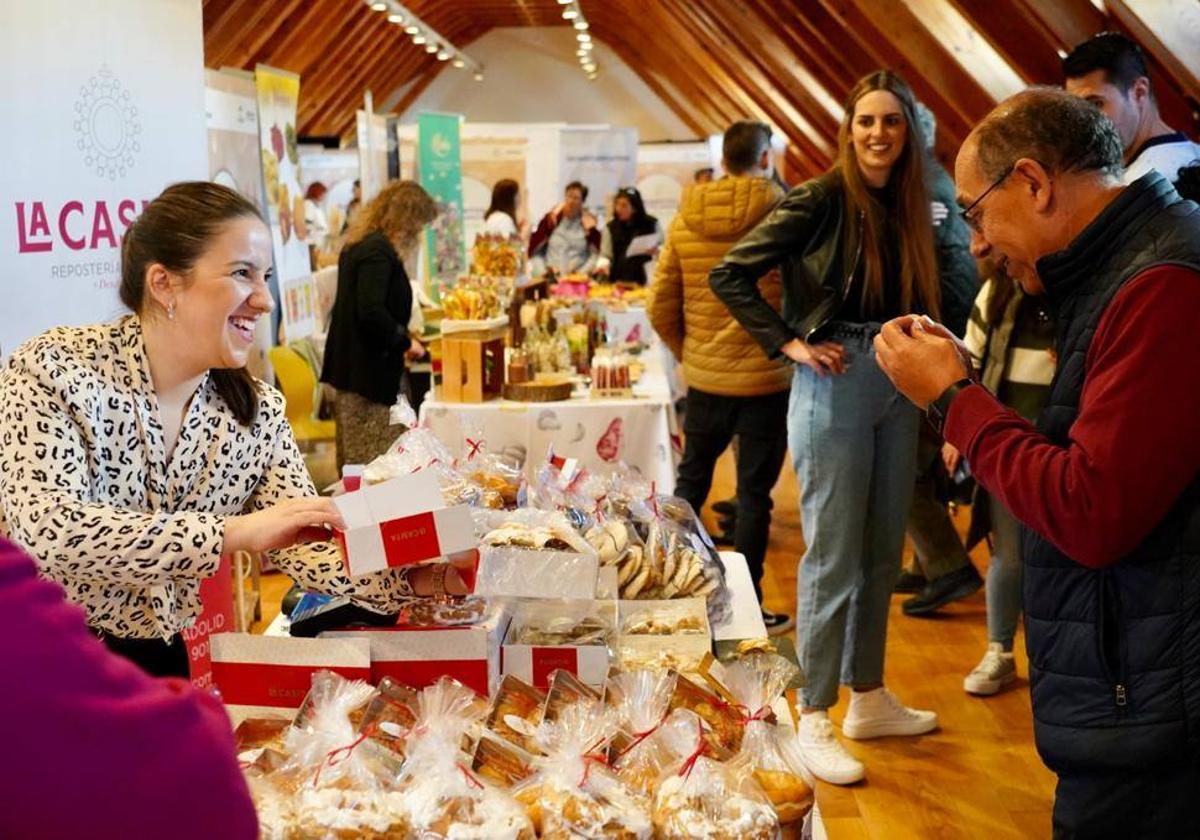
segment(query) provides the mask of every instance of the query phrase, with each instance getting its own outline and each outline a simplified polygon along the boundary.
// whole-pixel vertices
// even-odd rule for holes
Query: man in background
[[[715,463],[737,435],[737,512],[733,546],[746,557],[759,601],[772,509],[771,491],[780,473],[787,447],[785,420],[792,374],[784,359],[769,360],[711,290],[707,277],[727,251],[778,203],[784,192],[770,179],[770,129],[760,122],[743,121],[732,124],[723,137],[723,165],[727,177],[687,188],[669,230],[646,308],[653,328],[682,365],[689,389],[684,423],[685,445],[675,491],[699,512],[710,491]],[[765,298],[778,309],[783,294],[777,273],[770,273],[759,282]],[[790,617],[761,609],[769,633],[783,633],[793,625]]]
[[[1137,44],[1119,33],[1105,31],[1077,45],[1062,63],[1066,91],[1092,103],[1111,120],[1124,147],[1124,184],[1131,184],[1151,170],[1157,170],[1173,183],[1179,182],[1179,170],[1192,164],[1200,164],[1200,146],[1164,122],[1159,113],[1143,53]]]

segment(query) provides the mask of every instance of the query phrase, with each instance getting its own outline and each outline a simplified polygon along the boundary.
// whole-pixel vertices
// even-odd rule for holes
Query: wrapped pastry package
[[[480,540],[480,558],[475,593],[487,596],[545,598],[595,598],[599,565],[597,554],[561,512],[527,509],[507,512],[480,510],[474,512],[476,532]]]
[[[741,746],[733,760],[749,771],[766,793],[781,822],[787,824],[803,819],[813,807],[815,781],[804,766],[792,730],[776,725],[771,705],[799,673],[798,666],[775,653],[757,652],[728,663],[712,661],[705,675],[719,683],[735,702],[744,724]]]
[[[707,840],[775,840],[780,837],[780,823],[767,797],[745,764],[718,761],[711,757],[709,745],[704,736],[704,724],[697,716],[685,710],[677,710],[663,725],[657,736],[675,759],[657,785],[653,806],[654,835],[661,840],[691,840],[698,837]]]
[[[585,700],[562,709],[556,720],[543,722],[539,727],[536,738],[543,757],[538,759],[534,775],[514,789],[514,796],[524,806],[540,836],[552,840],[569,840],[573,838],[612,838],[622,840],[641,840],[653,836],[646,800],[637,796],[606,766],[604,750],[616,731],[614,711],[597,700]]]
[[[640,794],[650,797],[671,759],[671,753],[665,749],[656,735],[668,716],[675,678],[672,674],[659,671],[642,670],[612,674],[606,686],[606,702],[614,710],[623,735],[619,748],[610,752],[610,763],[620,779]]]

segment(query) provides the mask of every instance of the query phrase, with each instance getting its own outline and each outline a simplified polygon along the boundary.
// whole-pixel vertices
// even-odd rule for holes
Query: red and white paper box
[[[491,604],[482,620],[474,625],[451,627],[429,627],[409,626],[358,628],[321,632],[319,639],[332,641],[346,639],[364,640],[369,643],[371,666],[371,682],[378,683],[385,675],[417,689],[431,685],[443,676],[454,678],[486,698],[495,690],[500,680],[500,649],[508,623],[507,609],[501,604]]]
[[[512,675],[544,691],[548,690],[550,675],[556,670],[566,670],[594,688],[601,689],[607,679],[610,663],[609,644],[575,645],[539,645],[519,644],[515,642],[520,630],[527,625],[549,627],[549,620],[560,619],[568,624],[577,622],[586,616],[595,617],[611,628],[610,642],[616,639],[616,603],[612,601],[563,601],[523,602],[515,608],[501,655],[501,675]]]
[[[469,507],[445,507],[437,477],[433,472],[419,472],[406,477],[368,486],[334,498],[347,528],[335,535],[343,549],[345,565],[350,576],[355,577],[389,568],[414,564],[473,548],[475,544],[474,531]]]
[[[369,680],[370,676],[370,646],[362,639],[314,639],[255,635],[244,633],[218,633],[211,637],[212,678],[231,714],[237,716],[289,717],[301,705],[311,686],[312,676],[316,671],[327,669],[349,679]]]

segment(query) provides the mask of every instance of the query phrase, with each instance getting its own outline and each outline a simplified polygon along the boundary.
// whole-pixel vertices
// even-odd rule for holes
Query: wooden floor
[[[867,765],[867,781],[848,788],[819,784],[818,798],[830,840],[895,840],[941,838],[1049,838],[1054,776],[1041,764],[1033,745],[1023,637],[1017,637],[1018,683],[1004,693],[988,699],[970,697],[962,691],[962,679],[978,661],[987,645],[983,592],[947,608],[935,619],[917,619],[904,616],[899,607],[901,596],[894,598],[890,617],[886,675],[887,684],[906,704],[939,712],[941,730],[921,738],[888,738],[865,742],[844,741],[852,753]],[[797,562],[803,551],[795,477],[786,467],[773,493],[775,509],[764,587],[767,607],[794,615]],[[280,575],[264,576],[264,620],[273,620],[288,582]],[[733,494],[732,461],[728,456],[720,462],[711,501]],[[849,692],[843,689],[841,703],[830,712],[834,722],[840,725]],[[982,573],[986,569],[987,549],[981,546],[972,558]],[[705,510],[706,524],[715,529],[711,513]],[[957,525],[965,530],[966,512],[962,512]]]

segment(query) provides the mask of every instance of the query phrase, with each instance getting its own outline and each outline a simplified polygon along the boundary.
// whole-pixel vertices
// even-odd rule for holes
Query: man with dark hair
[[[564,200],[543,217],[530,237],[529,250],[531,272],[536,277],[548,269],[558,274],[580,273],[587,274],[595,267],[599,254],[601,235],[596,218],[584,208],[589,189],[579,181],[571,181],[564,189]]]
[[[1200,206],[1182,199],[1158,171],[1121,185],[1121,143],[1110,121],[1066,92],[1037,88],[1003,101],[967,138],[956,161],[956,182],[976,257],[990,257],[1029,294],[1042,294],[1056,317],[1058,372],[1035,428],[967,377],[969,366],[944,328],[912,315],[889,322],[875,341],[880,363],[900,391],[921,407],[968,460],[978,481],[1023,523],[1024,607],[1036,743],[1043,760],[1059,777],[1054,813],[1055,837],[1200,837],[1200,816],[1193,799],[1200,790],[1200,434],[1200,356],[1194,340],[1200,313]]]
[[[772,510],[771,491],[778,478],[787,447],[785,422],[791,375],[785,359],[769,360],[711,290],[707,275],[742,236],[751,229],[782,199],[782,192],[770,178],[770,129],[763,123],[744,121],[732,124],[724,135],[723,165],[728,177],[687,187],[669,230],[650,291],[647,310],[652,326],[681,364],[689,387],[684,425],[685,447],[675,491],[699,512],[710,491],[715,463],[736,436],[740,442],[736,459],[737,511],[733,546],[746,557],[759,599]],[[778,308],[782,292],[778,274],[769,274],[759,282],[766,299]],[[791,618],[762,609],[769,633],[782,633],[791,627]]]
[[[1165,123],[1160,116],[1149,78],[1146,62],[1139,46],[1122,34],[1105,31],[1079,44],[1062,62],[1066,91],[1093,103],[1113,122],[1124,148],[1125,175],[1123,183],[1130,184],[1152,169],[1160,172],[1171,182],[1179,181],[1179,169],[1200,161],[1200,147]]]
[[[693,178],[693,183],[698,184],[711,182],[714,178],[714,172],[713,167],[703,167],[695,170]]]

